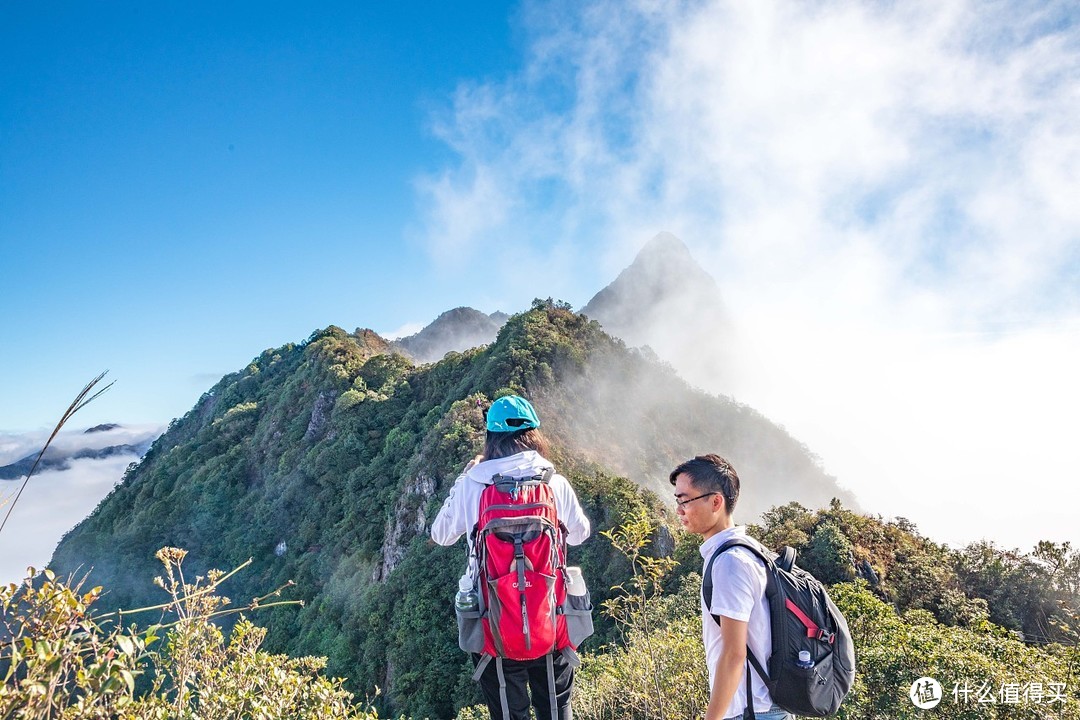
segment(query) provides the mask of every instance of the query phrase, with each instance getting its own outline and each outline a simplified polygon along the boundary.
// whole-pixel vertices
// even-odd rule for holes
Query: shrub
[[[217,593],[220,584],[231,575],[215,570],[189,584],[183,578],[182,565],[186,552],[166,547],[157,553],[165,568],[165,577],[155,581],[171,598],[161,606],[96,616],[90,611],[103,590],[99,586],[83,592],[81,582],[59,581],[51,571],[31,572],[21,589],[13,584],[0,588],[0,624],[6,633],[0,652],[0,673],[5,677],[0,692],[0,717],[33,720],[61,717],[67,718],[145,720],[212,718],[310,719],[377,720],[377,715],[352,703],[352,695],[343,689],[341,682],[321,676],[326,660],[312,657],[294,658],[266,653],[259,649],[266,632],[241,616],[228,639],[214,620],[240,610],[226,608],[231,602]],[[121,628],[124,616],[152,611],[176,614],[175,621],[141,630]],[[279,591],[249,602],[244,611],[290,603],[273,599]],[[136,678],[153,675],[149,692],[136,695]],[[162,636],[165,641],[161,651],[151,649]]]

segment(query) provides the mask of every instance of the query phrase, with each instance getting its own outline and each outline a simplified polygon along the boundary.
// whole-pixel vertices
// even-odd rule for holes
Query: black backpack
[[[828,595],[823,584],[809,573],[794,564],[796,550],[786,546],[779,557],[750,538],[736,538],[723,543],[712,555],[707,564],[703,578],[702,593],[706,608],[711,608],[713,563],[724,552],[733,547],[744,547],[765,563],[767,580],[766,591],[772,634],[772,651],[767,671],[747,647],[746,696],[749,703],[743,718],[754,718],[749,666],[752,665],[767,687],[774,702],[786,711],[800,716],[823,717],[835,714],[853,684],[855,672],[854,648],[846,620]],[[800,667],[797,663],[801,649],[809,651],[812,666]],[[714,615],[717,625],[722,621]]]

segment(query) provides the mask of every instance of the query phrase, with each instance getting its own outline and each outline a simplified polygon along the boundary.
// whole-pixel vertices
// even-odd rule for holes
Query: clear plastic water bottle
[[[478,609],[478,598],[471,578],[467,573],[459,579],[459,589],[455,597],[455,606],[457,610],[463,612],[474,611]]]
[[[577,596],[583,596],[588,592],[582,575],[581,568],[576,566],[567,566],[565,569],[565,586],[568,595]]]
[[[800,650],[796,664],[799,668],[809,669],[815,665],[811,658],[810,652],[806,650]]]

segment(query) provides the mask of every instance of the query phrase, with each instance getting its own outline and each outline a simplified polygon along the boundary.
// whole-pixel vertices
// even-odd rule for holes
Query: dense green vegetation
[[[957,553],[919,536],[910,526],[864,517],[840,503],[811,512],[841,493],[806,449],[749,407],[694,391],[666,368],[604,334],[595,323],[558,303],[538,301],[530,311],[511,317],[492,345],[416,366],[371,331],[346,332],[334,327],[315,333],[306,342],[266,351],[243,370],[225,377],[163,435],[93,514],[63,538],[50,566],[60,575],[90,569],[90,582],[108,589],[94,605],[104,610],[153,604],[156,551],[164,545],[186,548],[188,576],[253,560],[247,571],[231,579],[230,596],[246,598],[295,580],[287,595],[305,606],[271,608],[259,614],[269,652],[327,657],[326,671],[360,696],[374,696],[381,715],[446,718],[479,701],[464,654],[458,650],[451,599],[464,557],[462,549],[434,547],[426,531],[464,461],[480,448],[483,406],[502,393],[521,392],[533,400],[555,445],[552,461],[571,480],[599,533],[569,556],[584,568],[597,605],[617,600],[635,575],[635,563],[599,534],[645,516],[656,522],[644,557],[669,557],[679,563],[662,577],[665,600],[647,603],[647,624],[598,614],[598,633],[585,644],[596,698],[625,670],[639,641],[662,648],[681,687],[702,672],[693,593],[700,561],[694,541],[675,531],[654,491],[668,493],[667,470],[702,449],[728,454],[746,480],[745,517],[773,506],[756,532],[769,543],[798,546],[803,564],[831,582],[851,583],[852,608],[866,608],[873,625],[859,651],[874,659],[875,638],[902,638],[907,626],[937,637],[960,632],[957,648],[990,637],[1034,668],[1045,654],[1075,663],[1075,656],[1053,645],[1031,647],[995,628],[1022,631],[1024,640],[1076,643],[1077,555],[1070,547],[1048,545],[1030,557],[982,545]],[[906,690],[871,684],[870,677],[898,679],[891,666],[873,664],[850,717],[874,717],[877,692],[906,703]],[[586,717],[645,717],[613,700]]]
[[[293,579],[292,597],[305,601],[303,609],[271,610],[262,616],[267,629],[266,646],[275,652],[328,657],[328,673],[348,678],[348,687],[363,695],[382,689],[381,702],[415,716],[445,717],[477,699],[463,654],[458,651],[450,598],[463,562],[462,549],[431,547],[425,531],[464,461],[479,449],[483,417],[480,407],[502,392],[518,391],[537,397],[547,384],[578,371],[598,345],[615,345],[595,324],[554,304],[540,302],[534,310],[516,317],[489,349],[452,354],[436,365],[415,366],[372,333],[331,328],[314,334],[307,342],[264,352],[242,371],[224,378],[183,418],[175,422],[92,515],[63,538],[50,565],[60,574],[89,567],[92,582],[110,589],[98,604],[105,609],[148,605],[157,549],[165,545],[187,548],[194,574],[253,560],[250,570],[235,580],[234,594],[244,597]],[[627,510],[658,505],[629,483],[561,445],[553,459],[570,475],[589,514],[600,527],[613,527]],[[624,570],[609,546],[594,541],[571,555],[601,586]]]
[[[920,537],[907,522],[890,523],[846,510],[839,504],[813,512],[794,503],[774,509],[750,532],[769,545],[793,544],[800,549],[800,563],[821,578],[832,576],[831,594],[848,620],[857,652],[857,683],[836,716],[844,720],[922,717],[907,695],[912,683],[923,676],[935,677],[942,685],[942,718],[1080,718],[1080,649],[1076,643],[1080,621],[1076,585],[1080,554],[1067,545],[1040,544],[1030,556],[978,544],[957,552]],[[707,678],[700,641],[700,560],[696,541],[681,535],[675,555],[684,561],[675,568],[641,555],[649,546],[649,517],[637,517],[613,538],[637,567],[621,603],[608,603],[604,610],[616,618],[623,632],[618,641],[585,658],[576,691],[575,715],[589,720],[610,720],[701,717],[708,700]],[[1030,638],[1024,627],[1053,628],[1055,638]],[[1003,625],[989,619],[995,605],[1015,616]]]
[[[242,617],[227,638],[213,621],[236,612],[261,612],[283,602],[272,592],[239,607],[221,596],[222,585],[234,575],[212,570],[206,577],[184,579],[184,551],[167,547],[156,553],[166,572],[154,582],[167,593],[161,621],[139,631],[123,622],[156,609],[131,610],[122,618],[91,613],[103,590],[57,580],[50,572],[30,577],[24,587],[0,587],[0,623],[8,637],[0,649],[0,717],[31,718],[67,717],[148,720],[191,717],[292,719],[333,717],[376,720],[380,715],[354,701],[338,682],[323,677],[324,659],[275,656],[259,649],[266,632]],[[912,678],[928,675],[942,680],[945,716],[961,718],[1080,718],[1080,695],[1074,687],[1080,652],[1074,644],[1026,645],[1009,631],[981,617],[962,626],[944,624],[925,609],[901,610],[877,597],[862,579],[835,583],[831,592],[850,622],[860,663],[856,684],[837,716],[843,720],[918,717],[905,692]],[[651,553],[662,534],[652,511],[639,506],[619,528],[603,533],[631,570],[603,606],[603,613],[615,621],[617,636],[583,656],[583,666],[575,691],[575,713],[586,720],[699,717],[708,697],[699,636],[699,576],[671,558]],[[832,538],[841,507],[811,514],[794,507],[786,509]],[[759,536],[783,530],[791,513],[779,511],[755,531]],[[891,532],[880,520],[849,514],[846,518],[878,531]],[[483,720],[487,712],[477,706],[461,708],[456,720]],[[917,540],[901,528],[894,540]],[[1061,548],[1070,564],[1078,557],[1067,548]]]
[[[1042,542],[1029,554],[997,548],[992,543],[978,542],[956,551],[922,537],[910,523],[902,520],[890,523],[847,510],[835,501],[829,508],[811,512],[795,502],[766,512],[762,525],[751,529],[771,548],[788,544],[799,550],[799,563],[823,580],[832,583],[862,579],[877,597],[903,611],[924,610],[946,626],[980,627],[988,621],[1031,644],[1060,643],[1075,644],[1080,634],[1080,593],[1080,552],[1065,544]]]

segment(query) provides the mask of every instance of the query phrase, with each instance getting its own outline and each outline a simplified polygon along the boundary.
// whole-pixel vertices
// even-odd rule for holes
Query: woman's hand
[[[469,461],[465,467],[464,471],[466,472],[472,468],[479,463],[484,461],[484,456],[481,454],[477,454],[473,459]]]

